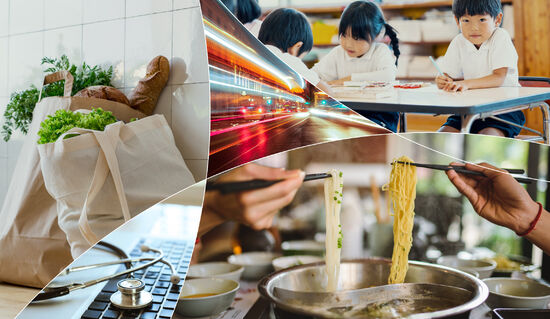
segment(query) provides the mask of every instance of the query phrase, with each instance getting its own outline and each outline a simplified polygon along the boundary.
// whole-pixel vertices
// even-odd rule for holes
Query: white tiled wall
[[[167,120],[171,124],[176,141],[188,166],[197,180],[205,178],[208,153],[209,129],[209,96],[207,58],[199,0],[0,0],[0,126],[3,121],[3,113],[11,92],[27,88],[32,84],[39,85],[43,75],[40,63],[43,56],[56,57],[66,53],[72,63],[79,64],[83,61],[92,65],[112,65],[115,69],[113,84],[125,93],[131,92],[138,81],[144,75],[147,63],[156,55],[164,55],[171,60],[171,75],[169,84],[162,93],[155,112],[164,114]],[[0,139],[0,208],[3,201],[25,136],[15,133],[8,144]]]

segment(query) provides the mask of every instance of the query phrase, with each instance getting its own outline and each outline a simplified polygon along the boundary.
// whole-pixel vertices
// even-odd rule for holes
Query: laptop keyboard
[[[131,257],[144,257],[157,255],[153,252],[141,252],[140,247],[143,243],[150,247],[162,250],[164,254],[164,259],[170,262],[174,267],[182,279],[178,285],[173,285],[170,281],[171,272],[169,267],[159,262],[147,268],[134,272],[132,277],[142,279],[145,283],[145,289],[153,294],[153,301],[151,305],[145,308],[138,310],[124,310],[117,308],[110,303],[110,296],[117,291],[117,284],[124,276],[110,279],[80,318],[84,319],[98,319],[102,318],[109,319],[168,319],[172,317],[176,306],[183,283],[183,279],[186,276],[192,254],[194,244],[192,241],[156,240],[149,240],[141,239],[129,255]],[[148,262],[147,260],[142,262],[134,263],[134,267]],[[126,269],[123,265],[118,271]]]

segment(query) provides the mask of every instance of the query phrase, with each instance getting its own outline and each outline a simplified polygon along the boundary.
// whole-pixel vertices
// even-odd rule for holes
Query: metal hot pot
[[[391,265],[391,259],[369,258],[368,259],[344,260],[341,263],[339,283],[340,289],[335,294],[325,293],[327,278],[324,269],[324,263],[307,264],[290,268],[273,273],[263,278],[258,285],[260,294],[272,303],[276,317],[288,319],[299,318],[400,318],[405,317],[402,313],[395,313],[394,309],[406,309],[406,317],[413,318],[468,318],[469,312],[483,303],[489,294],[487,286],[480,280],[466,273],[443,266],[421,262],[410,261],[404,285],[386,285]],[[344,300],[348,297],[351,305],[346,305]],[[361,290],[369,293],[360,293],[360,299],[356,296]],[[386,316],[388,308],[391,315]],[[376,311],[372,312],[373,306]]]

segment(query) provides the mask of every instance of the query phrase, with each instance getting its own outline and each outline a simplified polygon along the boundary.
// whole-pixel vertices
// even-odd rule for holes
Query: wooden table
[[[359,110],[381,112],[419,113],[440,115],[447,114],[455,114],[463,117],[461,132],[469,133],[473,122],[478,119],[492,118],[502,121],[494,116],[501,114],[525,109],[537,107],[541,108],[543,116],[543,132],[539,132],[529,128],[521,127],[538,134],[547,144],[550,140],[550,116],[549,106],[543,101],[550,100],[550,87],[505,87],[469,90],[464,92],[451,93],[440,90],[435,86],[430,86],[416,89],[396,89],[396,94],[392,97],[378,99],[357,97],[335,96],[340,102],[354,110]]]
[[[0,318],[15,318],[18,313],[29,303],[40,290],[39,289],[23,287],[4,283],[0,283]]]

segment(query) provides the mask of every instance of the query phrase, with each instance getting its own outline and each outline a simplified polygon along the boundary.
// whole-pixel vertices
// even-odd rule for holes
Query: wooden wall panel
[[[514,0],[515,38],[515,42],[519,56],[519,73],[523,76],[537,76],[550,77],[550,0]]]

